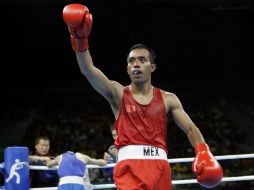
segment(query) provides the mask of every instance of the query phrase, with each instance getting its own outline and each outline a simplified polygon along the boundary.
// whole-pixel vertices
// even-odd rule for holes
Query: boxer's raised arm
[[[63,17],[64,21],[67,25],[70,33],[71,39],[72,48],[76,53],[77,60],[82,74],[86,77],[95,90],[105,97],[111,103],[115,101],[119,103],[121,99],[120,93],[122,92],[123,86],[118,83],[119,82],[109,80],[98,68],[94,66],[92,58],[88,49],[89,48],[88,39],[90,33],[92,28],[92,16],[87,7],[83,5],[79,4],[71,4],[64,7],[63,12]]]

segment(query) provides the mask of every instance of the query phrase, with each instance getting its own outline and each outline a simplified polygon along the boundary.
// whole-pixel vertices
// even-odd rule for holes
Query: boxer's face
[[[40,139],[39,143],[35,145],[36,153],[39,155],[44,156],[48,155],[50,146],[50,142],[47,140]]]
[[[127,72],[133,82],[144,82],[151,79],[151,73],[155,71],[156,67],[156,65],[151,63],[150,60],[149,56],[149,52],[145,49],[139,48],[141,49],[135,49],[131,51],[127,59],[128,64],[127,67]]]

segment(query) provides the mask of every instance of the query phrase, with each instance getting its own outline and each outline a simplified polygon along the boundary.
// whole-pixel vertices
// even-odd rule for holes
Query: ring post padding
[[[29,190],[30,186],[29,181],[29,165],[28,152],[28,148],[26,147],[6,147],[4,151],[5,173],[4,177],[5,183],[5,189],[8,190]]]

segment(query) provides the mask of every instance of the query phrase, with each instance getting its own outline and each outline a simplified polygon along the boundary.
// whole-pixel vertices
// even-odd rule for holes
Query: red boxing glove
[[[70,33],[72,47],[74,51],[81,52],[85,51],[89,48],[88,39],[90,33],[92,28],[92,16],[89,12],[89,10],[86,6],[79,4],[70,4],[66,6],[65,6],[63,10],[63,17],[64,21],[67,25]]]
[[[200,144],[195,147],[196,156],[192,164],[192,169],[193,173],[197,176],[197,180],[199,184],[207,188],[212,188],[218,185],[223,177],[223,172],[222,168],[210,151],[208,145],[204,143]]]

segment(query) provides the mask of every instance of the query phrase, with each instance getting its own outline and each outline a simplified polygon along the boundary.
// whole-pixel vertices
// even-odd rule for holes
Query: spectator
[[[104,159],[108,161],[108,163],[116,163],[117,161],[118,154],[118,150],[115,146],[114,144],[112,145],[108,148],[108,151],[104,153]],[[118,136],[117,133],[116,128],[115,130],[114,125],[112,125],[110,126],[112,137],[114,140],[115,141]]]
[[[114,143],[108,148],[107,152],[104,153],[104,159],[109,163],[116,163],[118,159],[118,150],[115,146]],[[107,168],[105,169],[107,181],[112,182],[113,182],[113,168]],[[113,140],[116,140],[117,136],[118,137],[116,129],[115,130],[113,123],[110,127],[110,129],[112,136]]]
[[[30,165],[42,166],[46,166],[46,162],[52,159],[53,158],[50,154],[50,140],[48,137],[44,136],[40,136],[36,138],[35,145],[35,152],[34,154],[29,156],[29,159]],[[51,186],[53,187],[57,185],[59,180],[59,178],[56,171],[48,170],[49,171],[39,170],[31,170],[30,175],[30,186],[33,187],[47,187]]]

